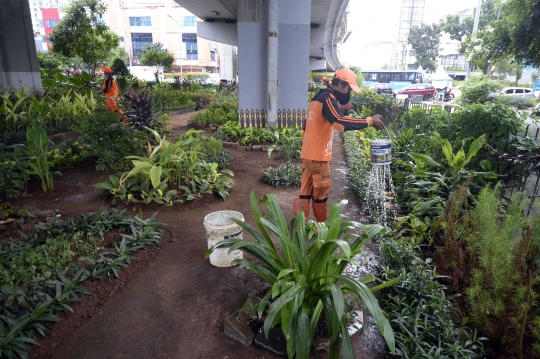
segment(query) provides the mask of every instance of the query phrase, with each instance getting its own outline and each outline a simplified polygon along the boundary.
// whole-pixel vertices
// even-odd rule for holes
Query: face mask
[[[345,104],[349,103],[350,99],[350,92],[349,92],[346,94],[341,93],[337,91],[334,91],[334,95],[335,95],[338,101],[341,105],[345,105]]]

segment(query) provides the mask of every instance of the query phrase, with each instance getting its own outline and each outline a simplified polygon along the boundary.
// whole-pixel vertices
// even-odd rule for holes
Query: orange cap
[[[321,82],[325,82],[327,80],[326,77],[323,76],[321,79]]]
[[[356,75],[353,71],[347,68],[342,68],[336,72],[335,77],[339,79],[348,83],[351,88],[354,92],[359,93],[360,91],[356,83],[357,76]]]
[[[112,70],[108,67],[104,68],[101,70],[105,73],[112,73]]]

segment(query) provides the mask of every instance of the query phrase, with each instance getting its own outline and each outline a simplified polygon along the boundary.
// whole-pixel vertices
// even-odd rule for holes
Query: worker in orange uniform
[[[106,98],[106,110],[108,111],[117,112],[121,117],[122,123],[126,123],[127,117],[120,108],[119,109],[116,103],[116,99],[118,96],[118,88],[115,80],[112,75],[112,71],[109,67],[105,67],[103,71],[105,75],[105,80],[102,89],[104,94]]]
[[[321,79],[321,81],[324,85],[326,87],[331,87],[331,81],[329,80],[327,80],[327,78],[323,76]]]
[[[293,210],[295,217],[300,210],[304,212],[306,219],[309,218],[310,201],[312,206],[314,215],[317,221],[322,222],[328,218],[327,201],[331,186],[331,178],[329,162],[332,157],[333,129],[341,131],[358,130],[371,126],[379,130],[384,128],[380,115],[361,119],[355,119],[351,117],[344,117],[338,107],[338,103],[344,105],[350,101],[350,92],[354,91],[359,94],[360,90],[356,84],[356,74],[349,69],[344,68],[337,71],[331,83],[331,87],[320,90],[314,97],[310,103],[303,130],[303,141],[301,153],[302,165],[302,178],[299,198],[293,199]]]

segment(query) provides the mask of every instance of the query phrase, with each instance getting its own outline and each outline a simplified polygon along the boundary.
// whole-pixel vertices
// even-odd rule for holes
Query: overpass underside
[[[349,0],[211,0],[204,2],[197,0],[174,0],[205,22],[198,22],[198,36],[214,41],[238,47],[239,121],[243,127],[282,127],[294,124],[300,125],[305,117],[308,100],[308,71],[324,69],[336,70],[341,66],[337,52],[337,39],[347,5]]]

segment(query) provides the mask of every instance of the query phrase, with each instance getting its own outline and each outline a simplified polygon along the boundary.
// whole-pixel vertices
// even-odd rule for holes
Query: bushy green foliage
[[[190,96],[191,100],[195,103],[198,109],[203,109],[207,107],[209,103],[211,103],[213,99],[213,95],[209,93],[199,92],[197,93],[191,93]]]
[[[0,151],[0,201],[25,195],[26,191],[26,183],[30,178],[31,172],[26,158],[14,152]]]
[[[487,338],[480,338],[465,326],[466,320],[458,327],[454,324],[452,317],[454,309],[450,298],[445,295],[445,288],[437,280],[438,275],[434,268],[430,266],[431,259],[422,260],[413,247],[404,241],[389,239],[383,239],[381,243],[379,262],[377,268],[378,278],[383,282],[401,275],[403,278],[393,286],[382,290],[382,306],[387,312],[396,340],[396,355],[405,358],[415,358],[419,353],[428,358],[483,358],[485,354],[482,342]]]
[[[215,134],[215,137],[224,141],[231,142],[239,139],[243,135],[244,131],[241,127],[239,122],[237,120],[233,121],[229,121],[219,127]]]
[[[278,165],[277,167],[270,167],[265,170],[261,178],[261,181],[274,187],[278,188],[282,188],[299,187],[301,183],[301,179],[302,171],[301,165],[288,162],[287,163]]]
[[[471,214],[470,235],[466,237],[471,260],[472,276],[467,290],[468,302],[473,320],[489,338],[497,342],[507,342],[516,341],[523,336],[538,296],[533,287],[540,283],[536,269],[537,254],[540,248],[540,232],[531,232],[530,221],[540,222],[540,216],[535,216],[532,220],[524,216],[523,209],[522,196],[516,195],[506,209],[503,220],[499,220],[502,206],[498,196],[498,189],[484,188],[478,197],[478,202]]]
[[[488,96],[489,94],[501,89],[503,86],[500,80],[485,76],[471,76],[460,88],[462,94],[461,97],[461,101],[464,103],[483,103],[487,102]]]
[[[6,358],[25,357],[30,344],[37,344],[35,337],[39,334],[45,337],[45,330],[61,319],[56,314],[60,312],[74,312],[69,303],[80,300],[81,294],[93,294],[81,284],[90,277],[95,279],[113,275],[118,276],[121,268],[129,266],[136,250],[158,242],[163,224],[155,221],[156,214],[147,220],[136,217],[128,217],[121,212],[102,210],[96,213],[83,214],[79,220],[57,221],[45,227],[36,226],[34,232],[15,242],[5,242],[0,245],[0,281],[2,285],[0,296],[1,309],[0,322],[0,356]],[[118,240],[101,251],[105,245],[103,235],[112,230],[119,231]]]
[[[173,143],[163,138],[155,131],[148,129],[154,136],[155,147],[148,141],[148,152],[142,156],[127,156],[126,158],[132,160],[131,170],[124,172],[120,177],[110,176],[108,181],[96,184],[94,187],[109,191],[114,197],[113,204],[123,201],[145,203],[155,202],[160,204],[171,205],[184,199],[189,201],[201,197],[205,194],[216,193],[224,199],[228,197],[229,191],[234,185],[234,180],[224,175],[234,176],[232,172],[226,169],[218,171],[218,163],[209,163],[201,159],[206,149],[210,153],[218,153],[218,144],[213,141],[206,142],[200,131],[189,131]]]
[[[132,167],[129,160],[125,159],[126,156],[139,154],[144,147],[144,141],[137,138],[134,132],[121,126],[118,115],[115,113],[98,110],[93,114],[81,118],[81,130],[89,137],[90,145],[90,156],[97,161],[96,169],[101,170],[110,170],[121,171]]]
[[[129,74],[129,71],[124,60],[120,58],[115,58],[110,66],[111,70],[112,70],[114,75],[123,77]]]
[[[153,86],[149,94],[149,98],[152,99],[153,107],[153,111],[160,112],[174,110],[180,110],[195,107],[195,103],[191,100],[189,93],[172,89],[171,84],[169,83],[161,83]]]
[[[230,121],[238,121],[238,113],[234,110],[226,110],[222,108],[211,108],[207,107],[207,108],[204,112],[200,112],[193,116],[190,121],[191,124],[197,124],[201,125],[214,124],[221,125],[226,123]]]

